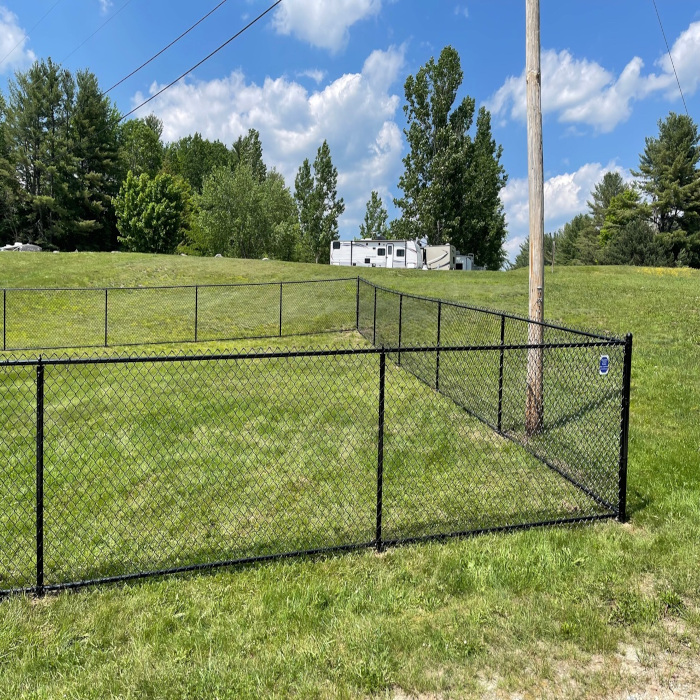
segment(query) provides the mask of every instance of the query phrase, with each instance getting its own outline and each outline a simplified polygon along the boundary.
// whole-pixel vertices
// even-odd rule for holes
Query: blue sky
[[[460,52],[465,77],[461,91],[492,110],[495,139],[504,146],[503,162],[510,179],[502,195],[510,228],[507,246],[511,258],[527,233],[527,158],[524,114],[525,0],[284,0],[274,12],[138,114],[155,113],[163,119],[167,141],[198,131],[229,144],[251,127],[260,130],[267,163],[282,172],[290,186],[304,157],[313,158],[319,145],[327,138],[339,175],[339,189],[348,207],[341,220],[341,238],[355,236],[372,188],[379,191],[391,213],[405,153],[403,101],[404,79],[450,43]],[[584,208],[591,189],[607,170],[619,170],[626,178],[637,165],[645,136],[656,135],[658,120],[683,107],[651,0],[542,0],[543,100],[547,230],[554,230]],[[106,90],[214,7],[221,0],[0,0],[0,73],[3,92],[16,69],[25,69],[33,59],[51,57],[71,70],[90,68]],[[272,0],[230,0],[180,43],[110,94],[124,113],[189,68],[271,4]],[[700,104],[700,6],[691,0],[656,0],[691,116],[697,121]]]

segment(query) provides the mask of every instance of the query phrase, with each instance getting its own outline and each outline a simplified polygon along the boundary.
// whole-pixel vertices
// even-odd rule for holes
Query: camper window
[[[405,250],[401,248],[397,248],[396,251],[396,257],[401,258],[405,257]]]
[[[368,265],[369,264],[371,263],[371,258],[365,258],[364,263]]]
[[[378,248],[377,251],[377,256],[381,257],[385,256],[386,253],[386,249],[384,248]]]
[[[332,245],[334,250],[339,250],[341,247],[340,241],[334,241]]]
[[[388,255],[392,255],[393,247],[392,245],[388,245],[387,247],[387,251]]]

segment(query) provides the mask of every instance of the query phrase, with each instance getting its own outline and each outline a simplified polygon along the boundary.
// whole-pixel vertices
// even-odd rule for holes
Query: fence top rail
[[[624,346],[624,341],[609,339],[590,342],[526,344],[461,345],[387,346],[360,348],[321,348],[304,350],[292,349],[274,349],[231,352],[217,352],[193,354],[167,354],[111,356],[107,355],[46,357],[44,356],[21,358],[14,357],[0,358],[0,367],[34,366],[80,365],[154,363],[178,363],[235,360],[249,360],[283,358],[314,357],[418,353],[482,352],[495,351],[525,351],[535,349],[551,350],[575,348],[600,348]]]
[[[610,334],[605,334],[598,332],[591,332],[563,326],[545,321],[540,322],[529,318],[508,312],[465,304],[460,302],[410,293],[378,285],[360,276],[359,280],[378,290],[385,292],[419,300],[431,302],[486,314],[497,317],[502,317],[528,324],[539,325],[543,327],[600,340],[610,341],[611,340],[624,342],[620,337]]]
[[[271,286],[308,284],[315,283],[352,281],[357,282],[357,276],[341,278],[326,278],[306,280],[283,280],[263,282],[208,283],[202,284],[178,285],[134,286],[88,287],[6,287],[2,288],[3,293],[8,292],[89,292],[124,291],[174,290],[187,289],[220,288],[258,286]]]

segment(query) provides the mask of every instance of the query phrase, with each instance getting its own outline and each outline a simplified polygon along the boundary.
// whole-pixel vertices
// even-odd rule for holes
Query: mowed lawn
[[[698,271],[621,268],[580,268],[546,273],[546,315],[549,320],[634,336],[629,483],[630,523],[536,530],[424,545],[267,564],[68,593],[39,600],[13,598],[0,603],[0,698],[334,697],[628,697],[692,697],[700,693],[700,278]],[[296,280],[345,276],[349,269],[264,262],[116,254],[0,255],[0,286],[123,286]],[[527,271],[463,274],[361,270],[374,283],[406,291],[526,314]],[[360,341],[329,336],[274,341],[285,346]],[[251,340],[234,347],[252,347]]]

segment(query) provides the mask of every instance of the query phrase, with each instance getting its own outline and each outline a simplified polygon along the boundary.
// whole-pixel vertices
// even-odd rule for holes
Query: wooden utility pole
[[[526,0],[526,64],[527,98],[528,168],[529,194],[529,318],[540,323],[544,320],[544,206],[541,96],[540,41],[540,0]],[[526,420],[526,432],[529,437],[542,431],[544,402],[543,397],[543,350],[539,348],[528,349]],[[542,324],[529,323],[528,342],[532,345],[542,345],[544,336]]]

